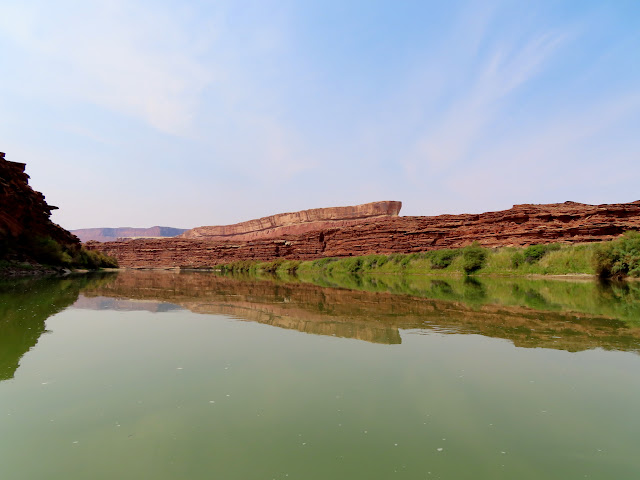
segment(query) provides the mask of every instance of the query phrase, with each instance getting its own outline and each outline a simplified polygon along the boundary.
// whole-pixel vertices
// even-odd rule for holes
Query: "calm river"
[[[9,480],[132,479],[317,480],[338,479],[640,479],[640,284],[599,285],[591,281],[383,277],[317,278],[313,284],[290,280],[222,277],[207,273],[129,272],[110,275],[0,282],[0,478]]]

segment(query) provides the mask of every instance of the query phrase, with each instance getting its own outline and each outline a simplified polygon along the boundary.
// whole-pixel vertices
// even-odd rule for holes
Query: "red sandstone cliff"
[[[71,245],[79,247],[80,243],[78,238],[51,221],[50,216],[52,211],[57,208],[46,203],[44,195],[33,190],[28,184],[29,177],[25,172],[25,164],[5,160],[5,154],[0,152],[0,246],[6,250],[0,252],[0,258],[5,256],[8,250],[21,250],[30,239],[50,237],[61,245]]]
[[[296,234],[287,234],[272,238],[260,238],[248,241],[236,239],[219,241],[202,238],[143,239],[99,244],[87,244],[89,248],[98,249],[117,258],[122,267],[153,267],[210,266],[242,259],[269,260],[281,257],[291,259],[308,259],[382,253],[404,253],[465,246],[476,240],[485,247],[518,246],[554,242],[572,243],[601,241],[615,238],[629,229],[640,230],[640,201],[621,204],[589,205],[572,202],[557,204],[535,205],[531,204],[517,205],[508,210],[479,214],[445,215],[429,217],[391,217],[375,218],[355,225],[323,228]]]
[[[318,230],[348,226],[383,218],[398,216],[402,203],[398,201],[382,201],[353,206],[310,209],[291,213],[284,213],[261,218],[227,226],[205,226],[192,229],[179,236],[183,238],[199,238],[211,240],[225,240],[244,241],[278,237],[282,235],[295,235]]]

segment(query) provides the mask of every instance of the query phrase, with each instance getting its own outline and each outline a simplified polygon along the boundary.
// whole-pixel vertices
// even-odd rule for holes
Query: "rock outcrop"
[[[270,260],[281,258],[306,260],[324,257],[340,257],[373,254],[407,253],[437,249],[463,247],[475,241],[486,247],[517,246],[554,242],[571,243],[602,241],[615,238],[628,230],[640,230],[640,201],[621,204],[588,205],[573,202],[540,205],[528,204],[515,206],[508,210],[478,214],[446,215],[426,217],[388,217],[374,218],[352,225],[317,229],[296,234],[285,234],[270,238],[219,240],[206,237],[196,238],[140,239],[119,242],[89,243],[88,248],[97,249],[117,258],[122,267],[205,267],[238,260]]]
[[[97,241],[101,242],[112,241],[123,238],[155,238],[174,237],[183,233],[187,230],[171,227],[155,226],[148,228],[136,228],[128,227],[106,228],[96,228],[71,230],[71,232],[79,238],[82,242],[93,241]]]
[[[182,238],[245,241],[279,237],[283,235],[296,235],[312,231],[349,226],[389,217],[397,217],[402,205],[400,201],[381,201],[354,206],[335,207],[311,209],[290,213],[283,213],[227,226],[205,226],[192,229],[187,231],[181,235]]]
[[[0,258],[4,258],[11,253],[28,256],[28,244],[31,240],[41,238],[49,238],[61,245],[81,246],[78,238],[51,221],[50,218],[51,212],[57,208],[46,203],[44,195],[33,190],[28,184],[29,177],[25,172],[25,164],[5,160],[5,154],[0,152]]]

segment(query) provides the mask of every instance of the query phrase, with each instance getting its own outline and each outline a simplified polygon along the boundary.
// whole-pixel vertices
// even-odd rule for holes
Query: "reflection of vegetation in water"
[[[89,285],[96,285],[107,279],[108,275],[100,275],[92,276],[82,275],[64,278],[39,278],[5,279],[0,281],[0,380],[12,378],[22,356],[37,343],[38,339],[45,331],[45,320],[75,302],[81,289]]]
[[[268,309],[290,319],[298,315],[302,310],[322,314],[308,318],[303,330],[323,334],[333,334],[339,330],[311,327],[315,323],[327,325],[328,316],[332,317],[328,323],[353,324],[344,331],[360,332],[356,335],[339,332],[343,336],[381,342],[383,337],[375,337],[370,333],[381,327],[404,329],[431,329],[446,333],[471,333],[510,340],[517,347],[559,349],[575,352],[595,348],[640,352],[640,326],[637,313],[640,300],[635,285],[622,286],[622,294],[617,284],[610,285],[609,298],[598,296],[599,285],[593,281],[587,282],[493,278],[477,279],[461,277],[438,278],[423,276],[395,275],[326,275],[315,277],[263,274],[256,275],[221,275],[220,282],[227,281],[231,292],[235,290],[234,298],[224,299],[230,304],[243,298],[242,290],[263,291],[262,301],[252,294],[251,302],[258,301],[254,308],[261,309],[260,303],[270,304],[268,290],[279,288],[287,291],[291,301],[284,308]],[[621,301],[629,302],[621,309]],[[211,298],[207,306],[216,302]],[[365,337],[359,333],[370,331]]]
[[[280,327],[318,334],[359,339],[379,343],[401,343],[399,329],[435,328],[452,332],[475,333],[511,340],[516,346],[557,348],[574,351],[597,347],[637,351],[640,334],[640,326],[640,283],[559,281],[546,279],[445,277],[398,275],[362,275],[350,273],[327,275],[272,274],[219,276],[209,273],[176,274],[152,272],[127,272],[123,273],[48,279],[25,279],[0,282],[0,380],[12,378],[22,356],[35,345],[45,330],[45,320],[73,303],[81,291],[86,295],[168,301],[200,313],[223,314]]]
[[[463,302],[472,305],[480,305],[489,303],[527,307],[543,311],[571,311],[603,316],[623,320],[627,323],[640,326],[640,284],[636,282],[628,282],[566,281],[553,279],[501,278],[454,277],[436,278],[429,276],[407,275],[315,275],[299,275],[299,280],[329,287],[358,289],[375,292],[386,292],[451,301]]]
[[[171,272],[120,272],[113,281],[97,288],[83,289],[84,298],[107,297],[170,302],[197,313],[221,315],[308,333],[355,339],[378,343],[401,343],[400,330],[433,330],[446,333],[469,333],[507,339],[517,346],[531,348],[538,347],[577,351],[598,348],[640,352],[640,329],[616,316],[587,312],[584,300],[577,303],[582,310],[563,304],[563,294],[573,298],[578,294],[593,295],[594,289],[584,289],[590,283],[517,281],[522,279],[497,279],[493,282],[461,277],[440,278],[394,275],[361,275],[323,276],[314,280],[289,274],[223,274],[192,272],[170,273]],[[611,313],[610,303],[620,300],[615,298],[595,304],[602,311]],[[635,294],[631,289],[625,296],[632,302]],[[545,310],[532,309],[531,304]]]
[[[614,309],[619,318],[635,320],[635,323],[640,324],[640,285],[636,282],[632,283],[622,282],[599,282],[597,289],[598,293],[596,299],[600,305],[604,305]]]
[[[538,310],[559,310],[560,307],[551,303],[539,292],[532,288],[523,289],[520,285],[513,285],[512,291],[514,299],[519,299],[525,305]]]
[[[486,290],[484,286],[481,282],[474,278],[469,277],[465,277],[463,281],[463,292],[462,294],[465,302],[472,303],[483,303],[486,298]]]

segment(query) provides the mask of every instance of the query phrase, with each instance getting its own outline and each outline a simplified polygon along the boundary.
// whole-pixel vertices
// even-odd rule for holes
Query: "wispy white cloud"
[[[414,176],[419,173],[438,172],[456,165],[466,159],[476,144],[483,136],[495,120],[500,117],[503,108],[510,95],[538,74],[547,60],[551,58],[564,41],[566,35],[560,34],[546,33],[531,39],[519,47],[496,46],[484,57],[484,61],[477,70],[465,73],[474,80],[455,95],[455,99],[437,111],[433,111],[433,119],[416,140],[413,149],[403,163],[410,176]]]
[[[104,2],[28,2],[0,5],[0,32],[17,46],[18,55],[29,58],[29,63],[22,72],[14,72],[21,81],[15,87],[25,94],[48,99],[85,102],[122,114],[139,119],[162,131],[173,134],[185,134],[191,125],[200,93],[215,77],[215,71],[199,60],[199,43],[188,33],[188,27],[181,18],[159,8],[143,8],[129,2],[108,0]]]
[[[186,226],[247,219],[280,211],[391,198],[405,201],[405,215],[502,208],[512,203],[585,198],[571,193],[602,188],[633,190],[638,168],[640,106],[636,98],[638,73],[630,68],[638,37],[632,23],[616,23],[626,10],[613,6],[610,26],[592,8],[590,16],[550,2],[522,6],[500,0],[427,5],[417,1],[400,8],[383,2],[377,7],[381,15],[363,16],[358,8],[345,8],[324,2],[248,1],[191,2],[138,0],[47,1],[43,0],[5,0],[0,2],[0,52],[3,74],[0,84],[0,139],[12,159],[28,162],[34,183],[63,208],[57,214],[71,226],[148,222],[135,219],[155,217],[153,222]],[[107,203],[109,214],[95,215]]]
[[[13,88],[26,96],[48,102],[60,102],[65,108],[72,104],[93,105],[140,121],[162,132],[191,138],[200,142],[212,151],[217,158],[224,158],[243,175],[256,178],[273,177],[283,181],[315,164],[304,151],[300,135],[278,112],[286,102],[286,92],[277,87],[280,52],[287,49],[286,17],[274,10],[270,19],[249,18],[244,25],[230,23],[234,7],[223,2],[210,11],[210,17],[203,23],[192,17],[188,9],[167,11],[159,5],[148,9],[138,2],[110,0],[85,3],[30,1],[0,5],[0,33],[16,47],[17,54],[30,60],[16,68]],[[109,140],[80,121],[77,125],[66,124],[58,128],[103,142]],[[228,132],[232,126],[236,131],[226,135],[215,132]]]
[[[467,203],[474,199],[485,205],[490,202],[498,206],[510,201],[527,203],[543,197],[549,198],[553,201],[575,200],[580,201],[630,201],[634,199],[607,199],[601,194],[611,186],[625,184],[640,154],[640,139],[627,143],[620,148],[607,139],[615,129],[640,112],[640,92],[620,96],[616,99],[599,102],[557,117],[549,122],[538,122],[513,137],[496,139],[490,148],[477,153],[472,164],[454,172],[445,179],[446,188]],[[558,195],[579,195],[580,198],[557,198]]]

